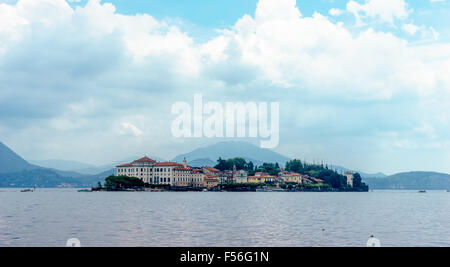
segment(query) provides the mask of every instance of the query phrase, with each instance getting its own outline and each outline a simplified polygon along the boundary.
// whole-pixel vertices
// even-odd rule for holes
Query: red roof
[[[118,167],[131,167],[134,165],[130,164],[125,164],[121,165],[116,166]]]
[[[145,156],[145,157],[142,158],[134,161],[133,163],[156,163],[156,161]]]
[[[159,163],[158,163],[154,166],[161,167],[169,167],[176,166],[174,167],[182,166],[184,165],[173,162],[161,162]]]
[[[217,169],[212,167],[207,166],[203,168],[205,169],[212,172],[219,172],[221,171]]]

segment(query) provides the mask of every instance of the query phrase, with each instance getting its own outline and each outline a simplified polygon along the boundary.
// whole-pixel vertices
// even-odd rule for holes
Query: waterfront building
[[[149,184],[158,185],[180,186],[191,187],[203,187],[204,183],[205,175],[200,169],[194,169],[184,161],[182,164],[174,162],[157,162],[147,157],[142,158],[127,164],[119,165],[116,168],[116,174],[126,176],[139,178],[144,182]]]
[[[145,157],[139,159],[127,164],[120,165],[116,167],[116,174],[126,176],[139,178],[140,179],[146,183],[151,183],[152,180],[153,182],[154,172],[153,174],[154,167],[157,163],[156,161],[145,156]]]
[[[258,172],[253,176],[249,176],[248,179],[248,183],[275,183],[276,179],[276,177],[268,174],[269,173]]]
[[[220,174],[220,170],[217,169],[212,167],[206,166],[202,168],[203,173],[207,174],[208,175],[214,175],[218,176]]]
[[[248,172],[243,170],[238,170],[240,171],[234,171],[233,174],[233,182],[238,183],[248,183]]]
[[[218,186],[220,182],[219,177],[220,176],[214,175],[206,174],[204,180],[204,187],[209,188],[207,189],[213,188]]]
[[[283,182],[284,183],[291,183],[302,184],[302,177],[300,174],[296,173],[287,172],[283,171],[285,172],[280,172],[279,176],[279,180]]]

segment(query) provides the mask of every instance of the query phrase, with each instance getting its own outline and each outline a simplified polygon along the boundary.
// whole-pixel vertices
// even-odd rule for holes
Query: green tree
[[[225,160],[220,157],[219,158],[217,161],[217,166],[216,164],[215,168],[221,171],[223,171],[227,170],[227,164],[226,160]]]
[[[291,172],[304,173],[304,166],[300,160],[296,159],[295,159],[286,163],[286,170]]]
[[[145,185],[143,181],[141,179],[133,177],[123,176],[117,176],[111,175],[105,179],[105,187],[109,190],[119,190],[132,189],[136,189],[143,188]]]
[[[360,174],[359,173],[355,173],[354,176],[353,183],[353,187],[356,188],[361,188],[362,184],[362,178]]]

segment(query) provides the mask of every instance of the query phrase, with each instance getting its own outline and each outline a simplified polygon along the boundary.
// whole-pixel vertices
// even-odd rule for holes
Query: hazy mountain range
[[[52,160],[36,160],[28,162],[2,143],[0,141],[0,187],[89,187],[95,185],[99,181],[103,182],[106,177],[114,173],[114,167],[119,164],[128,163],[144,155],[140,155],[102,166],[97,166],[80,162],[56,159]],[[260,148],[247,142],[222,142],[207,147],[196,149],[189,153],[176,156],[172,161],[181,162],[186,159],[191,166],[198,167],[215,165],[219,156],[225,159],[237,157],[242,157],[248,161],[252,161],[256,165],[260,165],[266,162],[277,162],[282,166],[291,159],[273,151]],[[450,175],[432,172],[417,172],[401,173],[387,177],[384,173],[370,174],[360,172],[364,181],[368,183],[372,189],[396,189],[429,190],[437,189],[446,190],[450,189]],[[349,169],[339,166],[331,166],[339,172],[351,171]],[[158,161],[166,161],[156,156],[148,156]]]
[[[256,165],[261,165],[266,162],[278,162],[280,166],[284,166],[286,162],[291,159],[268,149],[262,149],[259,147],[247,142],[222,142],[210,146],[196,149],[188,153],[176,156],[172,161],[181,162],[186,158],[190,162],[197,160],[210,160],[216,163],[219,157],[226,159],[240,157],[252,162]]]
[[[432,172],[408,172],[404,173],[400,173],[390,176],[383,178],[362,178],[366,183],[370,185],[371,189],[382,189],[405,190],[450,190],[450,175],[448,174]]]

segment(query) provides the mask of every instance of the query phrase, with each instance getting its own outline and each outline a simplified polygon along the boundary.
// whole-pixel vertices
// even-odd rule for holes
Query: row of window
[[[120,173],[133,172],[139,172],[140,169],[140,172],[152,172],[152,168],[130,168],[128,169],[118,169],[119,174]],[[154,168],[155,172],[170,172],[170,168]]]

